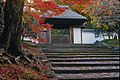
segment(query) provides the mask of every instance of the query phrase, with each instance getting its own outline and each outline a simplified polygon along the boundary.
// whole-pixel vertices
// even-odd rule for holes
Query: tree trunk
[[[13,54],[16,55],[20,55],[16,53],[19,52],[21,49],[21,35],[23,27],[22,26],[22,16],[24,5],[24,0],[7,0],[4,10],[4,16],[5,14],[4,18],[5,22],[4,26],[5,26],[4,30],[0,38],[0,43],[2,48],[4,48],[4,49],[9,51]]]
[[[110,40],[111,38],[110,37],[110,33],[108,31],[107,35]]]
[[[9,44],[8,51],[12,54],[13,52],[13,55],[17,56],[21,54],[15,54],[21,52],[21,37],[23,29],[22,24],[22,17],[17,18],[19,19],[19,24],[17,25],[18,27],[17,26],[15,30],[17,30],[13,33],[12,34],[10,41],[10,46]]]
[[[119,46],[119,52],[120,50],[120,30],[118,34]]]
[[[105,34],[101,33],[103,37],[104,41],[105,39],[104,35]]]
[[[4,9],[3,11],[4,7],[4,2],[2,1],[0,1],[0,36],[2,32],[4,27]]]
[[[4,10],[4,18],[5,22],[4,27],[5,25],[2,35],[0,37],[0,43],[1,45],[0,46],[5,49],[7,49],[9,45],[11,33],[13,30],[12,22],[13,22],[12,18],[13,14],[10,13],[14,10],[11,9],[11,0],[7,0]]]

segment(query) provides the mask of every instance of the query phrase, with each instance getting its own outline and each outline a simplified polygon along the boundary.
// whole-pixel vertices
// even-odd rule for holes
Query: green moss
[[[120,46],[119,43],[120,40],[110,39],[106,39],[102,41],[100,41],[109,45],[116,46]]]
[[[39,75],[34,72],[26,69],[23,71],[27,73],[27,77],[28,76],[31,78],[41,78],[38,76]]]
[[[36,46],[36,44],[30,41],[24,41],[25,44],[29,46]]]

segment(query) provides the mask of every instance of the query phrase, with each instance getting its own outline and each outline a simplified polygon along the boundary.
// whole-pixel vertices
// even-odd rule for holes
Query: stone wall
[[[54,43],[69,43],[69,34],[52,34],[51,37],[51,42]]]

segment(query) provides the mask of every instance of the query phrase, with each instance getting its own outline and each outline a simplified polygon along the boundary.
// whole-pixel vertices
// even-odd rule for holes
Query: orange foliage
[[[30,25],[29,26],[29,28],[32,29],[31,31],[37,34],[35,35],[38,35],[38,38],[36,38],[40,44],[41,41],[44,41],[42,37],[39,36],[39,32],[42,31],[47,31],[47,30],[52,28],[50,27],[54,25],[47,24],[49,23],[45,24],[44,25],[45,17],[52,17],[54,15],[58,15],[65,11],[65,10],[64,8],[60,8],[59,5],[56,4],[53,0],[49,1],[36,0],[32,0],[30,1],[26,0],[25,5],[24,12],[26,13],[23,13],[23,20],[24,24]],[[47,16],[44,14],[48,14]],[[28,31],[24,31],[24,33],[26,32]],[[51,12],[51,13],[49,12],[50,10]],[[33,38],[32,36],[31,38]],[[42,39],[39,39],[40,38]]]
[[[71,4],[71,7],[76,10],[80,12],[86,8],[89,4],[91,0],[58,0],[58,2],[62,3]]]

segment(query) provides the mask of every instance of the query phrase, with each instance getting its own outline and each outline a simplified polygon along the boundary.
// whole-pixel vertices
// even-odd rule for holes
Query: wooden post
[[[83,43],[82,36],[82,28],[80,28],[81,30],[81,45]]]
[[[74,43],[73,40],[73,28],[74,27],[70,26],[69,31],[69,40],[71,44]]]
[[[51,44],[51,31],[50,28],[47,32],[47,44]]]

